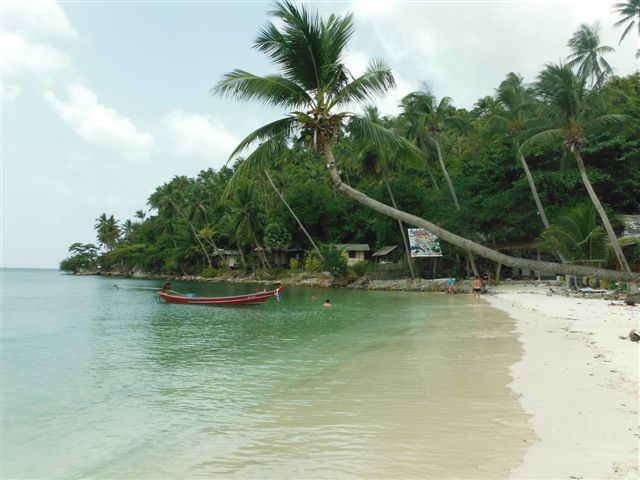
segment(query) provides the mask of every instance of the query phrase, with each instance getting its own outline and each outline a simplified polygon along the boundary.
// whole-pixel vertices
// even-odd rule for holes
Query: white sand
[[[513,479],[555,479],[566,478],[603,479],[638,479],[640,431],[638,414],[639,396],[638,392],[640,344],[618,338],[627,335],[632,328],[640,329],[640,306],[609,306],[608,300],[571,298],[560,295],[546,296],[546,288],[533,285],[507,285],[494,288],[497,294],[483,296],[493,306],[510,314],[516,321],[518,334],[524,349],[523,359],[512,367],[512,389],[520,395],[523,407],[531,415],[530,424],[539,439],[528,451],[521,465],[512,472]]]

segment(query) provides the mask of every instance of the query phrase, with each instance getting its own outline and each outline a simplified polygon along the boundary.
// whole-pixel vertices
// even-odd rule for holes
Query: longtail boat
[[[285,287],[281,286],[273,290],[234,296],[218,297],[201,297],[170,291],[161,290],[157,292],[160,299],[168,303],[192,304],[207,305],[245,305],[262,303],[271,298],[275,298],[279,302],[281,291]]]

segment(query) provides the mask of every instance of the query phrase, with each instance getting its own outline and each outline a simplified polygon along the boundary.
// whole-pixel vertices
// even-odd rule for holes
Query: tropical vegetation
[[[399,116],[381,116],[368,105],[395,85],[391,70],[382,60],[372,60],[364,74],[355,78],[344,64],[344,52],[354,31],[352,15],[321,17],[284,0],[269,13],[276,19],[260,32],[253,46],[271,59],[278,73],[260,76],[238,69],[224,75],[211,92],[245,101],[258,101],[286,112],[284,116],[250,133],[231,154],[232,166],[201,171],[195,178],[177,177],[157,188],[148,201],[149,212],[140,211],[120,224],[104,212],[95,223],[101,250],[94,262],[104,270],[159,272],[172,275],[209,273],[225,266],[222,252],[235,249],[242,258],[241,269],[271,271],[278,267],[277,254],[293,247],[316,252],[304,261],[295,260],[295,268],[324,269],[340,276],[346,273],[332,244],[367,243],[372,246],[399,245],[406,250],[405,227],[427,228],[443,239],[445,256],[438,261],[418,259],[415,275],[473,275],[474,256],[478,271],[494,270],[497,263],[515,268],[615,279],[639,279],[630,271],[640,263],[639,246],[618,244],[623,228],[616,215],[640,213],[640,76],[615,77],[604,58],[610,49],[600,47],[596,29],[582,24],[570,41],[572,53],[566,64],[548,64],[530,86],[516,73],[509,74],[491,97],[481,98],[473,109],[456,108],[453,100],[422,89],[403,98]],[[597,262],[584,262],[543,232],[560,227],[571,211],[589,201],[612,254],[600,255]],[[547,252],[544,261],[534,260],[537,248]],[[364,115],[353,114],[358,104]]]

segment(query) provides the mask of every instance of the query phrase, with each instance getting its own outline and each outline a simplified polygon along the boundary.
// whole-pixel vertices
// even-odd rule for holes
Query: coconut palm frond
[[[361,142],[365,141],[372,145],[376,150],[383,151],[394,151],[402,155],[418,157],[422,154],[414,144],[403,137],[379,124],[366,118],[360,117],[351,117],[349,124],[349,129],[355,140]]]
[[[288,138],[284,135],[276,135],[262,143],[249,155],[244,159],[240,161],[227,185],[223,194],[223,198],[227,198],[237,190],[239,184],[243,179],[254,178],[260,175],[262,171],[270,166],[274,158],[278,158],[286,150],[288,143]]]
[[[279,75],[270,75],[262,77],[237,69],[225,74],[210,93],[230,96],[238,100],[246,101],[259,100],[269,105],[293,108],[312,105],[313,101],[306,91],[294,82]]]
[[[564,132],[560,127],[555,129],[547,130],[540,132],[536,133],[531,136],[521,144],[521,150],[524,151],[534,145],[537,144],[546,143],[544,142],[550,143],[562,139]]]
[[[248,135],[243,139],[229,156],[229,161],[230,161],[246,149],[256,142],[262,142],[275,137],[283,136],[286,138],[290,138],[293,132],[295,125],[295,118],[291,116],[286,117],[275,121],[261,127]]]
[[[360,104],[372,100],[377,95],[383,94],[390,89],[395,87],[395,81],[390,69],[383,61],[372,61],[364,74],[354,80],[338,92],[333,98],[329,105],[330,110],[333,106],[350,104],[351,102]]]

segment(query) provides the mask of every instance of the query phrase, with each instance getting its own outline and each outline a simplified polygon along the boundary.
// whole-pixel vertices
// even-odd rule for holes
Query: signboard
[[[441,257],[442,253],[438,237],[424,229],[419,229],[413,228],[408,230],[408,236],[410,245],[411,255],[413,257]]]

